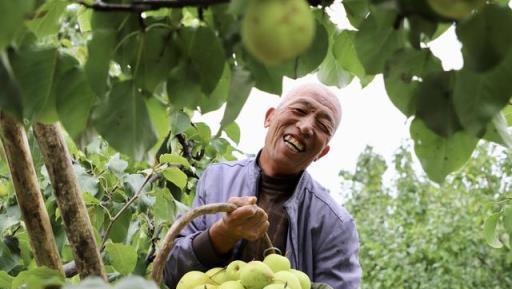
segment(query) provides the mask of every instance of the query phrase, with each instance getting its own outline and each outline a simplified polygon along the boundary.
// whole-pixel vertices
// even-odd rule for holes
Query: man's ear
[[[267,128],[270,126],[271,121],[273,114],[275,110],[276,109],[272,107],[268,109],[265,115],[264,127]]]
[[[315,161],[321,158],[327,154],[330,150],[330,146],[328,145],[324,147],[324,148],[319,154],[316,158]]]

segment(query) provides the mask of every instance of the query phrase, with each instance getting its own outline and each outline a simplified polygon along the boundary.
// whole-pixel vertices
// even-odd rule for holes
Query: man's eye
[[[302,115],[306,114],[306,111],[300,108],[294,108],[293,111],[298,114]]]

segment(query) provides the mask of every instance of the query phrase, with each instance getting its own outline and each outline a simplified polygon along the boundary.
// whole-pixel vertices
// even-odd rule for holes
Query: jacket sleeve
[[[317,282],[325,283],[336,289],[357,289],[360,285],[362,273],[358,258],[359,248],[359,237],[353,220],[351,217],[335,225],[335,227],[323,228],[330,231],[322,235],[327,236],[323,240],[319,240],[319,245],[315,253],[315,266],[313,280]]]
[[[192,244],[193,239],[202,232],[208,229],[205,216],[200,216],[192,221],[178,236],[175,241],[172,249],[168,257],[164,270],[164,280],[166,285],[170,288],[175,288],[180,278],[187,272],[193,270],[206,271],[207,269],[199,260],[194,251]],[[203,174],[198,182],[196,190],[196,195],[194,199],[192,207],[197,207],[205,204],[204,187],[205,179],[207,176],[207,169]]]

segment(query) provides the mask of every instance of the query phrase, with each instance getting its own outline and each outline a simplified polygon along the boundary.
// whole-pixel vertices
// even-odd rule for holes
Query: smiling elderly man
[[[182,233],[176,241],[168,259],[164,273],[166,284],[173,289],[182,275],[191,270],[205,271],[212,267],[223,266],[235,259],[247,260],[262,260],[266,245],[263,235],[267,232],[274,246],[285,252],[293,267],[308,274],[312,281],[325,283],[336,289],[354,289],[360,287],[361,269],[358,261],[359,239],[353,220],[347,211],[332,199],[328,191],[315,181],[305,170],[309,165],[329,152],[329,142],[338,127],[341,117],[341,108],[337,97],[325,87],[319,84],[306,84],[296,88],[285,96],[277,108],[270,108],[265,115],[264,126],[268,128],[264,146],[255,158],[233,162],[213,164],[208,167],[199,180],[193,207],[200,206],[208,203],[229,202],[240,206],[234,211],[225,215],[208,215],[195,219]]]

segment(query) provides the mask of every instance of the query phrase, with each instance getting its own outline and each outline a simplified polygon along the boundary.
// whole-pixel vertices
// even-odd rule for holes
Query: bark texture
[[[22,125],[12,117],[4,112],[0,112],[0,123],[1,137],[4,150],[7,157],[19,207],[22,214],[36,262],[40,266],[45,266],[59,271],[63,273],[63,267],[59,255],[51,225],[49,218],[40,189],[25,131]]]
[[[77,178],[74,173],[70,155],[68,151],[63,137],[57,124],[47,125],[39,123],[35,123],[33,127],[35,135],[44,158],[46,167],[48,171],[55,193],[58,205],[60,209],[68,239],[72,248],[78,272],[82,279],[88,276],[99,276],[106,280],[106,275],[103,264],[93,232],[91,223],[83,200],[81,196]]]

